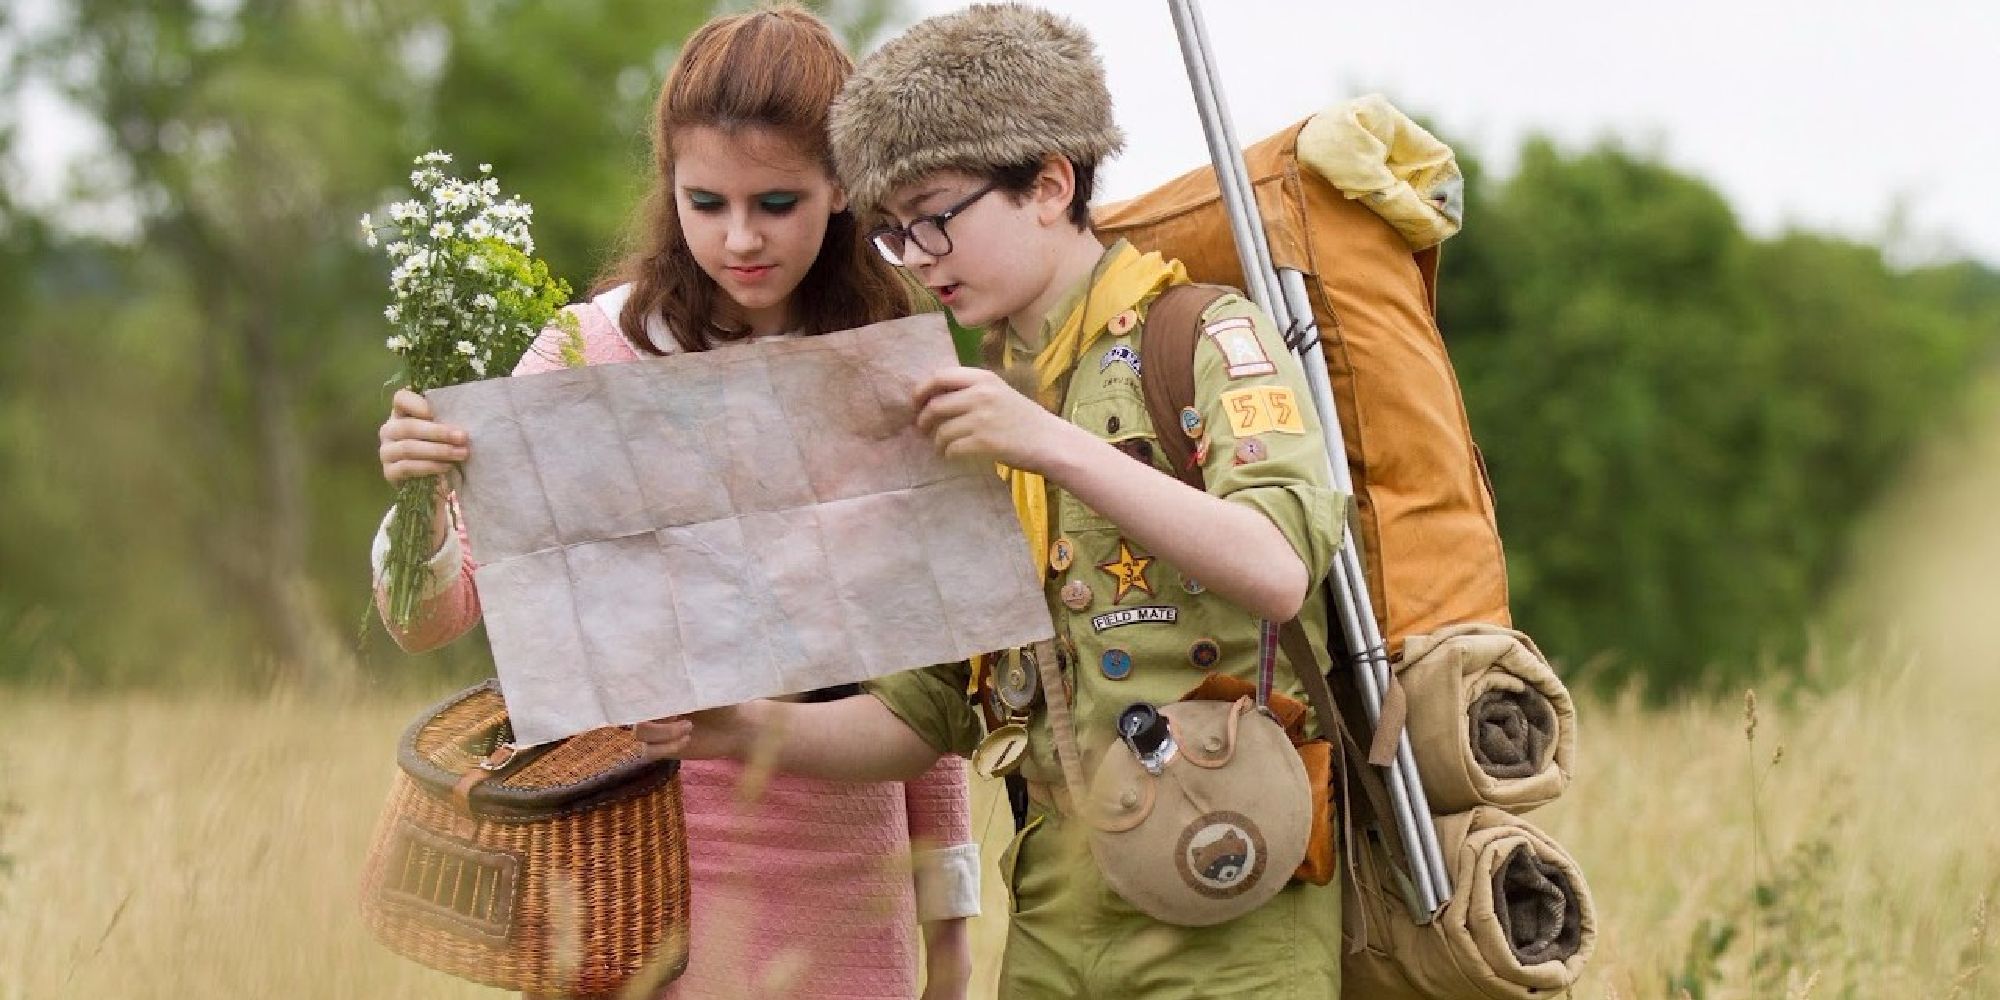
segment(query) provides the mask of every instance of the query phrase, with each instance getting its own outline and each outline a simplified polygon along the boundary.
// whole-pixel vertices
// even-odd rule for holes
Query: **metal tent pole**
[[[1351,495],[1354,487],[1346,465],[1344,441],[1303,279],[1295,269],[1275,269],[1252,185],[1226,108],[1205,28],[1194,0],[1168,0],[1244,275],[1245,291],[1270,313],[1300,355],[1326,442],[1331,483]],[[1343,525],[1342,547],[1328,580],[1370,724],[1379,724],[1382,696],[1392,677],[1385,646],[1375,619],[1363,565],[1352,530]],[[1452,887],[1406,732],[1398,734],[1396,759],[1387,770],[1394,817],[1408,853],[1420,924],[1429,921],[1452,895]]]

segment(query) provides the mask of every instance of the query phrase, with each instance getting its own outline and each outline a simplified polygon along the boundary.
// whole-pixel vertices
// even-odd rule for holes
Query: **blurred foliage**
[[[418,5],[381,0],[69,0],[44,25],[0,13],[0,95],[50,86],[101,127],[105,154],[81,165],[65,204],[37,215],[0,198],[0,494],[0,679],[30,677],[70,684],[283,683],[330,691],[410,672],[368,613],[366,545],[390,495],[375,466],[373,429],[387,412],[386,273],[360,244],[356,218],[404,190],[411,156],[434,147],[494,166],[506,187],[537,206],[537,248],[565,280],[583,288],[614,252],[649,171],[650,105],[680,41],[716,7],[686,0],[448,0]],[[894,0],[832,0],[815,6],[857,41],[873,37],[898,13]],[[130,240],[63,235],[65,216],[137,215]],[[461,676],[483,670],[483,642],[462,642],[430,661]],[[21,141],[0,122],[0,142]],[[372,633],[357,652],[357,625]]]
[[[563,278],[582,288],[615,251],[647,174],[649,105],[677,44],[715,6],[674,0],[242,0],[69,0],[52,23],[33,28],[0,11],[0,94],[51,85],[102,127],[105,145],[59,208],[24,208],[0,192],[0,677],[85,685],[292,684],[318,688],[485,670],[483,642],[461,642],[415,666],[383,638],[368,607],[366,545],[390,496],[374,458],[374,429],[387,409],[383,268],[359,244],[354,221],[402,188],[412,155],[433,147],[494,165],[505,186],[536,204],[539,248]],[[1721,681],[1792,656],[1841,572],[1857,522],[2000,345],[2000,274],[1972,263],[1893,268],[1878,247],[1804,233],[1753,239],[1710,185],[1615,145],[1573,152],[1534,140],[1507,178],[1488,177],[1469,156],[1469,228],[1446,249],[1441,318],[1496,485],[1520,622],[1564,661],[1657,682]],[[821,7],[859,45],[906,16],[892,0],[842,0]],[[137,215],[131,239],[80,235],[68,219]],[[0,120],[0,145],[23,140]]]
[[[1526,142],[1513,175],[1494,181],[1469,162],[1468,229],[1445,248],[1439,316],[1496,489],[1517,621],[1555,655],[1618,680],[1637,674],[1656,690],[1736,681],[1768,664],[1797,662],[1817,612],[1843,573],[1852,533],[1922,439],[1950,419],[1977,369],[1993,364],[2000,345],[2000,274],[1969,262],[1895,270],[1876,247],[1805,233],[1753,240],[1711,186],[1612,144],[1568,155],[1544,140]]]

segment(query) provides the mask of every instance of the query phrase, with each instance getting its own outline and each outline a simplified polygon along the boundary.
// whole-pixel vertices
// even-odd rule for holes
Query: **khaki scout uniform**
[[[1000,988],[1002,997],[1336,997],[1339,979],[1339,887],[1293,883],[1260,910],[1224,924],[1196,929],[1163,924],[1134,910],[1104,884],[1085,846],[1080,822],[1070,817],[1047,715],[1038,704],[1029,725],[1030,745],[1020,769],[1032,792],[1029,819],[1000,860],[1013,908]],[[1143,309],[1120,314],[1083,354],[1063,390],[1062,416],[1167,473],[1160,434],[1207,435],[1199,455],[1209,493],[1260,510],[1283,532],[1316,582],[1329,570],[1338,545],[1344,498],[1327,484],[1323,442],[1299,365],[1261,309],[1232,293],[1205,310],[1195,359],[1196,419],[1186,414],[1183,427],[1154,428],[1141,391]],[[1046,587],[1087,772],[1115,738],[1115,716],[1131,702],[1170,703],[1185,695],[1209,670],[1255,680],[1259,653],[1259,621],[1126,538],[1117,527],[1053,484],[1049,486],[1051,557]],[[982,719],[966,697],[969,667],[956,663],[871,681],[870,690],[937,749],[969,756],[982,737]],[[1302,614],[1307,632],[1323,650],[1327,610],[1322,590],[1315,586]],[[1296,678],[1281,664],[1275,678],[1284,692],[1303,700]],[[1032,364],[1032,353],[1010,336],[1011,365]],[[1091,286],[1087,283],[1051,313],[1065,317]]]

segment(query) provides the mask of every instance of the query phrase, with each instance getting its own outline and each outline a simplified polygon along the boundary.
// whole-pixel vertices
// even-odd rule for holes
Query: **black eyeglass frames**
[[[901,267],[908,243],[913,242],[926,254],[937,259],[952,253],[953,246],[945,224],[997,187],[998,181],[990,182],[956,203],[937,213],[920,217],[903,226],[890,224],[879,226],[868,233],[869,240],[888,263]]]

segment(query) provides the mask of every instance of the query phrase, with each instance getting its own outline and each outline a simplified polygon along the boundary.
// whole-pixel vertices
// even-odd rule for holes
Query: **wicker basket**
[[[504,701],[490,680],[445,700],[413,721],[399,744],[400,769],[365,865],[362,890],[363,919],[389,948],[426,966],[487,985],[533,993],[569,995],[612,992],[637,976],[661,984],[679,975],[686,965],[688,906],[687,854],[676,761],[646,762],[630,729],[608,727],[515,754]]]

